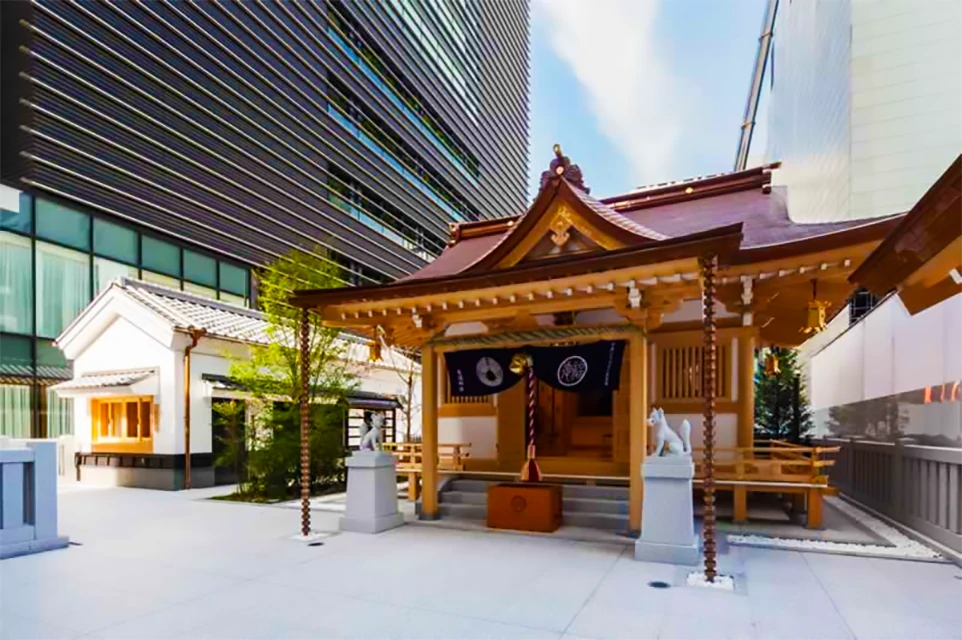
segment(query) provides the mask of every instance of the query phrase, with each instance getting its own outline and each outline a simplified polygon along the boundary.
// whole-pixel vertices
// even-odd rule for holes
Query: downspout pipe
[[[190,327],[186,330],[191,339],[191,343],[185,347],[183,360],[184,380],[184,426],[185,448],[184,489],[191,489],[191,378],[190,374],[191,352],[196,347],[200,340],[206,333],[206,329]]]

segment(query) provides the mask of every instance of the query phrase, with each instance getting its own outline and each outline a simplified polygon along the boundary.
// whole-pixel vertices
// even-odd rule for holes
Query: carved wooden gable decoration
[[[517,220],[499,242],[485,255],[470,267],[469,272],[511,268],[518,264],[576,254],[588,254],[639,246],[666,239],[665,236],[633,222],[588,195],[588,188],[584,186],[580,169],[569,161],[556,145],[555,152],[556,156],[549,169],[542,174],[542,185],[538,195],[527,212]]]

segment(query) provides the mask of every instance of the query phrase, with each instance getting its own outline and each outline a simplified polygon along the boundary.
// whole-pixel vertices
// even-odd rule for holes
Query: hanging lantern
[[[766,377],[771,377],[780,374],[780,368],[776,348],[773,347],[767,351],[764,361],[764,369]]]
[[[368,360],[371,362],[379,362],[382,358],[382,346],[379,340],[376,339],[368,344]]]
[[[807,315],[806,326],[801,329],[801,332],[807,335],[820,332],[826,328],[826,310],[830,303],[825,301],[821,301],[817,299],[817,281],[812,279],[812,286],[813,296],[807,307]]]
[[[526,376],[528,441],[526,460],[520,472],[520,481],[525,482],[537,482],[541,480],[541,472],[536,460],[535,435],[536,389],[532,360],[530,355],[522,351],[513,356],[508,368],[513,374]]]

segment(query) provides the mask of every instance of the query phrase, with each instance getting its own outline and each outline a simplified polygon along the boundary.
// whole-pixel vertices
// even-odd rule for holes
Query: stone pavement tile
[[[73,638],[79,635],[76,631],[59,625],[53,620],[49,618],[42,619],[24,616],[9,612],[3,612],[0,616],[0,640],[48,640],[52,638]]]
[[[854,637],[846,625],[827,625],[820,623],[817,614],[799,620],[795,618],[779,619],[765,619],[754,622],[756,637],[760,640],[850,640]]]
[[[907,615],[903,612],[887,612],[874,607],[870,609],[857,609],[846,611],[843,614],[848,625],[859,640],[953,640],[958,637],[932,619],[919,616]]]
[[[653,639],[657,638],[666,612],[654,612],[643,607],[635,608],[623,606],[610,606],[594,601],[588,603],[566,629],[566,634],[574,634],[580,637],[614,639]]]
[[[732,619],[726,620],[702,617],[697,611],[691,611],[686,614],[676,614],[666,617],[659,631],[658,638],[664,640],[755,640],[756,636],[755,628],[749,621]]]
[[[123,588],[123,585],[95,587],[88,583],[68,577],[29,583],[9,591],[5,590],[0,599],[0,618],[10,614],[47,621],[52,621],[57,625],[78,634],[92,631],[163,608],[166,603],[151,597],[149,591],[135,591]]]

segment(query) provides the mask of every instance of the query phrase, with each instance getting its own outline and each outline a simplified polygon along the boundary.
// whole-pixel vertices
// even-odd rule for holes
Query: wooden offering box
[[[533,483],[501,483],[489,487],[487,493],[487,526],[493,528],[543,532],[553,532],[561,526],[562,518],[562,489],[560,485]]]

